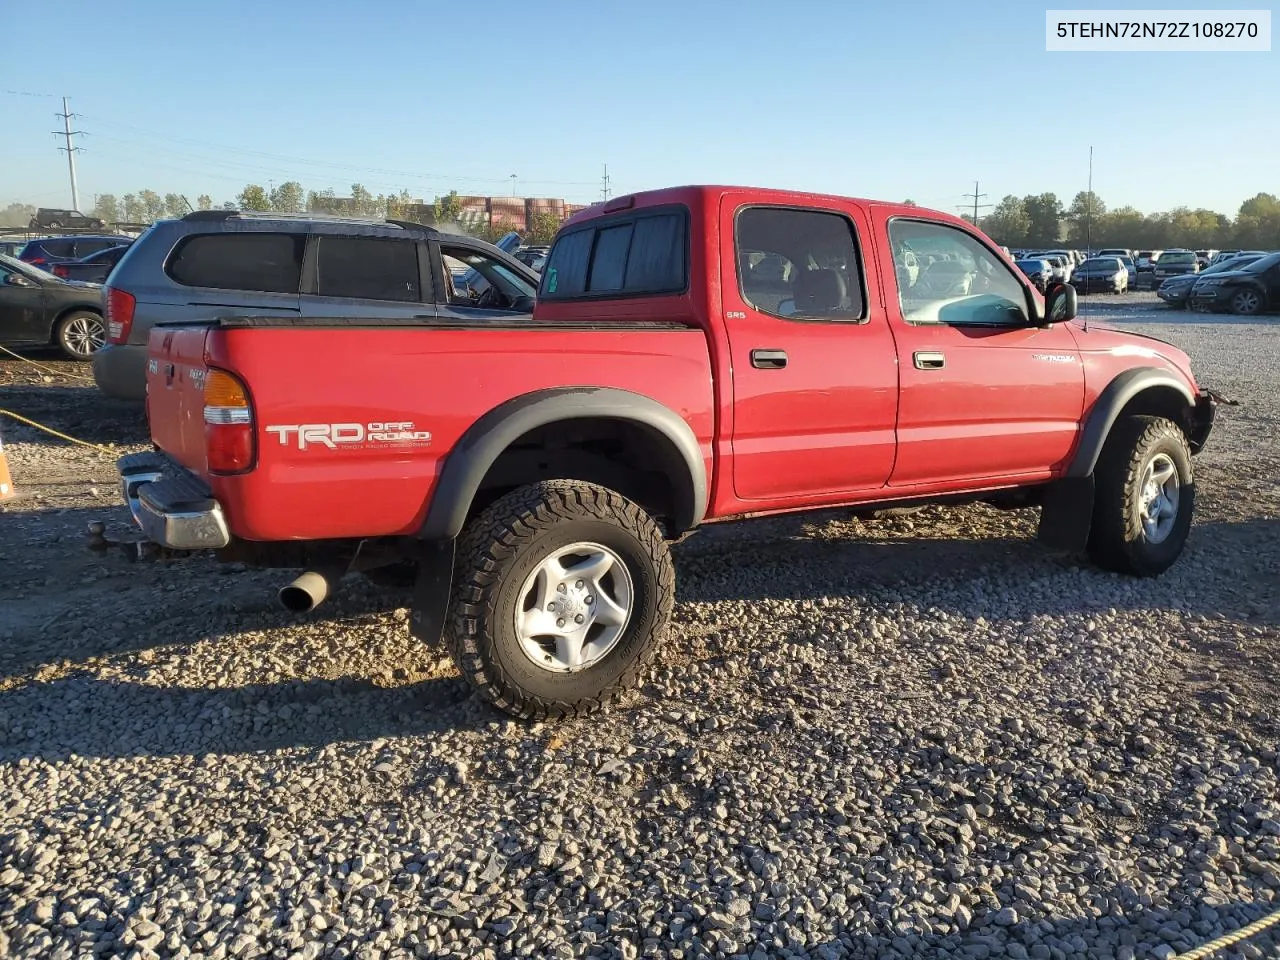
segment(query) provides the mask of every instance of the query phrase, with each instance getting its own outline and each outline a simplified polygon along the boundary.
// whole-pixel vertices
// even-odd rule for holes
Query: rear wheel
[[[1095,503],[1088,545],[1089,557],[1102,568],[1139,576],[1153,576],[1162,573],[1177,560],[1183,550],[1192,522],[1195,492],[1190,450],[1182,430],[1170,420],[1149,416],[1130,416],[1117,422],[1106,442],[1095,472]]]
[[[52,229],[60,229],[62,226],[62,222],[55,220],[49,223],[49,227]]]
[[[75,311],[59,320],[55,333],[56,343],[69,358],[76,360],[87,360],[104,345],[106,338],[106,329],[102,316],[88,311]]]
[[[590,714],[637,682],[667,630],[674,597],[674,571],[668,546],[655,522],[638,506],[610,489],[579,481],[551,480],[522,487],[500,498],[470,523],[459,544],[456,581],[447,629],[457,668],[488,702],[513,715],[531,719]]]
[[[1253,315],[1262,311],[1263,299],[1259,291],[1252,289],[1243,289],[1234,293],[1231,299],[1231,307],[1233,312],[1239,315]]]

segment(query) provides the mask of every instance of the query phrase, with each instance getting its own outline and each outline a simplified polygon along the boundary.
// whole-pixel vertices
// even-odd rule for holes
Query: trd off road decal
[[[367,449],[392,447],[401,448],[415,448],[429,446],[433,437],[430,432],[416,429],[414,422],[372,422],[367,424],[355,423],[272,425],[264,427],[266,432],[278,436],[281,446],[292,446],[304,451],[312,447],[321,446],[331,449]]]

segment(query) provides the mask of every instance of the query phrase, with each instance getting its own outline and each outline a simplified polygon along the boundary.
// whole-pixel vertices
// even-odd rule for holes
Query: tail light
[[[116,344],[127,343],[131,330],[136,303],[136,299],[133,295],[114,287],[108,287],[104,289],[109,342]]]
[[[203,389],[207,465],[211,472],[225,474],[245,472],[253,466],[255,453],[253,413],[247,388],[234,376],[224,370],[208,369]]]
[[[69,275],[69,270],[65,265],[57,264],[52,267],[52,273],[58,277],[67,278]]]

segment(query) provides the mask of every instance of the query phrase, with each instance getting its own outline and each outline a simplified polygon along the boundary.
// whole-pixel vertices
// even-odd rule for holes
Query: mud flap
[[[1063,478],[1050,483],[1045,490],[1037,535],[1038,540],[1051,549],[1076,553],[1083,552],[1087,546],[1092,517],[1094,498],[1094,479],[1092,475]]]
[[[438,645],[442,637],[450,599],[455,556],[455,540],[451,538],[446,540],[423,542],[420,548],[417,577],[413,589],[410,623],[411,634],[415,639],[432,646]]]

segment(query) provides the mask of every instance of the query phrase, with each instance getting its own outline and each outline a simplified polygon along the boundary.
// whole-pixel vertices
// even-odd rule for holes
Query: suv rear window
[[[225,233],[192,236],[181,243],[169,260],[166,270],[176,282],[189,286],[278,293],[298,293],[306,238],[304,234]]]
[[[418,268],[417,245],[411,240],[324,236],[319,239],[317,293],[321,296],[389,301],[413,302],[421,300]]]
[[[544,266],[538,297],[549,300],[589,297],[630,296],[681,292],[686,289],[688,272],[687,211],[682,207],[654,209],[620,217],[609,217],[591,221],[558,237]]]

